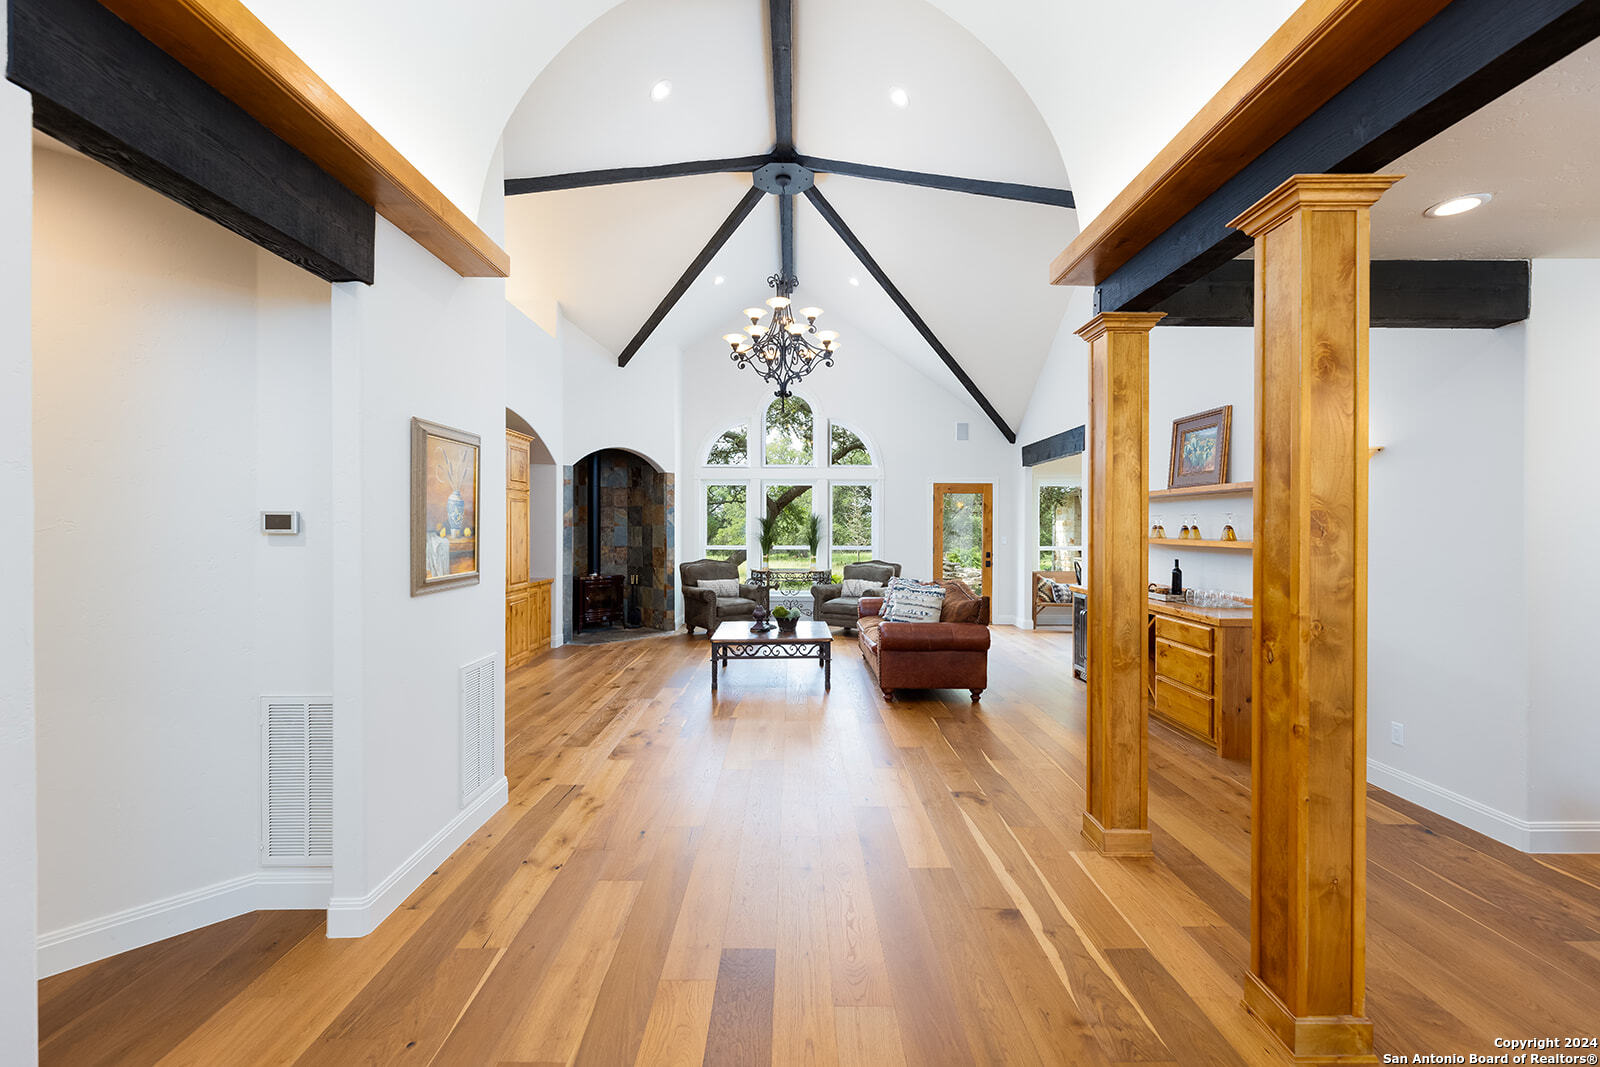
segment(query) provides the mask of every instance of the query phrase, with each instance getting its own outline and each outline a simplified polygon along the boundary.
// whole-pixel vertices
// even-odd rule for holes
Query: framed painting
[[[411,596],[479,583],[478,506],[480,437],[470,433],[415,418],[411,420]]]
[[[1173,425],[1168,488],[1180,488],[1222,484],[1228,481],[1231,423],[1231,405],[1173,420]]]

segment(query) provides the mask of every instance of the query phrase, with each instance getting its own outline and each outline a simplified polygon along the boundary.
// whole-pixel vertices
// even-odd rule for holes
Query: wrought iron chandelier
[[[776,397],[790,397],[790,385],[820,366],[832,366],[838,345],[838,334],[831,330],[817,331],[816,320],[824,313],[819,307],[798,308],[799,322],[790,296],[799,283],[793,276],[778,273],[768,277],[767,284],[775,289],[776,295],[766,301],[772,319],[764,328],[760,319],[769,312],[757,307],[745,308],[743,314],[750,320],[743,332],[725,334],[722,339],[730,345],[730,357],[738,368],[749,366],[762,378],[776,385]]]

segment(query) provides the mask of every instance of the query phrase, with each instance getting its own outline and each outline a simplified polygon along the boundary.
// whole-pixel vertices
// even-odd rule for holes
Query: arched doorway
[[[568,530],[564,542],[568,588],[573,591],[573,610],[566,612],[562,628],[570,641],[585,627],[577,617],[582,608],[576,580],[588,576],[621,577],[622,627],[671,632],[676,628],[676,582],[673,545],[674,503],[673,477],[649,458],[629,450],[607,448],[588,454],[570,467],[570,497],[566,510]]]

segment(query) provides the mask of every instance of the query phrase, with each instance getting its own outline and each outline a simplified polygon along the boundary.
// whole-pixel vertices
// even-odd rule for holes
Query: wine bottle
[[[1170,593],[1175,596],[1182,595],[1183,591],[1183,581],[1182,572],[1179,564],[1179,560],[1175,559],[1171,578]]]

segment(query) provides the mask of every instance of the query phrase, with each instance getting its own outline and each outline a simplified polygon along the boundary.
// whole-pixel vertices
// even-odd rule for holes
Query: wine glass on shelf
[[[1197,513],[1191,513],[1190,522],[1191,538],[1197,540],[1202,540],[1203,536],[1201,532]]]
[[[1226,516],[1225,524],[1223,529],[1222,536],[1222,541],[1236,541],[1237,537],[1234,525],[1234,514],[1230,511]]]

